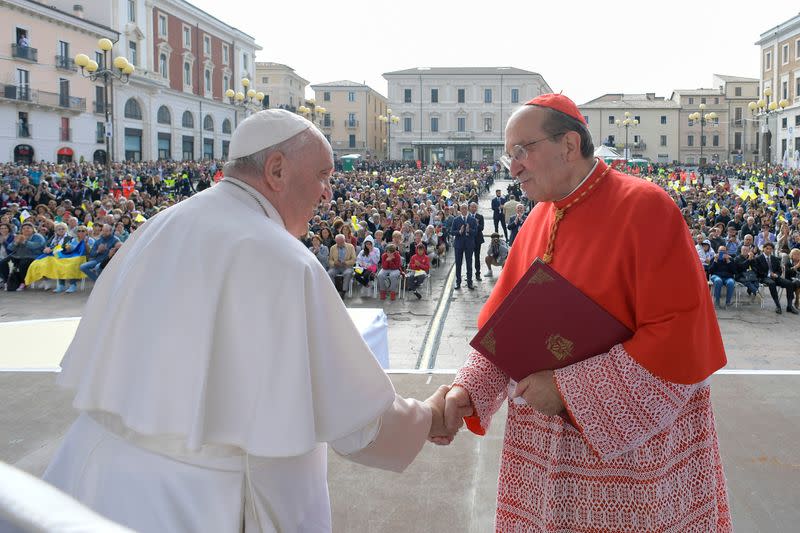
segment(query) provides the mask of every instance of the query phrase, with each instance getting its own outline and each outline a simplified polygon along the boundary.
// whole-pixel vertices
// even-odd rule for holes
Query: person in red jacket
[[[401,255],[394,244],[388,244],[386,251],[382,256],[381,263],[382,270],[377,274],[377,281],[381,300],[385,300],[388,287],[391,300],[395,300],[399,288],[400,278],[402,274],[402,264]]]
[[[409,271],[407,282],[407,290],[413,292],[417,299],[421,299],[421,295],[418,290],[427,278],[430,270],[430,261],[426,251],[426,246],[421,243],[416,246],[416,253],[412,255],[409,264]]]

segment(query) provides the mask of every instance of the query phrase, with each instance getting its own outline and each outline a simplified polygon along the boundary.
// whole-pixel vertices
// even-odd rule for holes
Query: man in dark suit
[[[496,197],[492,199],[491,206],[493,213],[494,231],[498,233],[498,224],[502,226],[504,237],[507,241],[508,236],[505,217],[503,209],[503,204],[505,203],[505,199],[501,195],[501,189],[496,189]]]
[[[782,287],[786,289],[787,301],[787,311],[794,314],[798,314],[798,310],[793,305],[792,282],[782,277],[781,260],[773,255],[775,245],[771,242],[766,242],[763,246],[763,254],[755,258],[755,268],[762,284],[767,286],[776,305],[776,313],[782,314],[782,308],[781,308],[777,291],[777,287]]]
[[[475,242],[473,255],[474,257],[474,265],[475,281],[481,281],[480,271],[481,273],[480,253],[482,244],[485,242],[483,233],[484,231],[485,223],[483,215],[478,212],[478,205],[476,202],[472,202],[469,207],[470,216],[474,218],[477,222],[477,230],[475,233]]]
[[[472,281],[473,255],[475,243],[475,234],[478,230],[477,220],[473,217],[469,216],[467,204],[465,203],[460,206],[460,215],[455,217],[452,223],[451,234],[453,237],[456,265],[456,289],[460,289],[462,276],[462,263],[466,254],[466,270],[467,284],[469,289],[475,289]]]
[[[515,214],[510,218],[508,226],[511,231],[510,239],[508,240],[509,246],[512,246],[517,234],[526,220],[527,216],[524,204],[518,203],[515,210]]]

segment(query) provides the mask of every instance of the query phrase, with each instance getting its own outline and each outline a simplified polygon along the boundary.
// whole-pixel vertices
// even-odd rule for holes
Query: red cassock
[[[498,493],[496,531],[728,531],[732,528],[707,378],[727,362],[708,287],[688,230],[677,206],[658,185],[620,173],[599,161],[590,176],[565,200],[538,203],[519,233],[498,282],[479,315],[480,328],[537,256],[635,332],[632,338],[605,353],[556,371],[554,379],[568,411],[561,416],[545,416],[526,404],[509,401]],[[455,383],[468,390],[476,412],[465,421],[472,432],[483,435],[493,415],[513,390],[514,383],[490,362],[474,351],[457,374]]]

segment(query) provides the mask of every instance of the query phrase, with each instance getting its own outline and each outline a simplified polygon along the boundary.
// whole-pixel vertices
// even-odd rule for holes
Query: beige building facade
[[[504,133],[507,122],[512,113],[527,101],[541,94],[553,92],[544,78],[538,73],[512,67],[418,67],[409,69],[389,72],[382,74],[388,83],[389,106],[400,122],[392,127],[390,159],[418,160],[424,163],[451,161],[496,161],[504,153]]]
[[[679,104],[663,97],[656,97],[654,93],[644,94],[607,94],[584,104],[579,107],[587,121],[595,146],[605,145],[614,148],[624,157],[627,152],[628,158],[645,158],[655,162],[670,163],[680,160],[679,139],[679,121],[680,111]],[[625,127],[623,123],[626,118],[638,121],[638,124]]]
[[[81,159],[91,160],[98,150],[105,154],[104,120],[102,116],[94,115],[92,107],[97,84],[81,76],[73,61],[75,54],[87,50],[94,51],[100,38],[118,39],[119,34],[111,28],[85,19],[81,10],[64,11],[29,0],[0,0],[0,34],[6,35],[4,59],[0,64],[0,157],[5,161],[16,161],[22,163],[33,161],[77,161]]]
[[[300,76],[290,67],[283,64],[271,62],[255,62],[255,90],[264,92],[265,98],[263,102],[264,107],[285,109],[295,112],[305,101],[305,92],[309,82]]]
[[[759,115],[761,160],[784,164],[796,167],[800,166],[800,13],[763,33],[755,44],[761,48],[760,80],[762,97],[767,105],[784,101],[785,107],[778,106],[774,113]]]
[[[729,130],[726,126],[730,118],[727,101],[722,90],[718,88],[700,88],[674,90],[670,98],[680,106],[679,128],[680,148],[680,161],[688,165],[715,163],[729,160],[727,151]],[[716,113],[716,118],[709,120],[695,120],[689,117],[695,113],[705,116],[711,113]]]
[[[732,76],[716,74],[713,77],[713,86],[718,88],[724,96],[728,106],[728,122],[726,126],[728,130],[728,161],[736,163],[757,161],[759,148],[758,139],[758,123],[749,109],[749,103],[759,99],[759,80],[755,78]]]
[[[365,84],[344,80],[311,85],[314,92],[314,105],[325,108],[325,113],[317,121],[323,133],[329,141],[336,156],[358,154],[366,158],[385,158],[388,142],[388,132],[387,123],[381,120],[380,116],[387,116],[387,98]]]
[[[613,146],[621,155],[631,158],[644,158],[654,162],[689,164],[711,163],[724,161],[738,163],[758,160],[758,124],[749,109],[749,103],[758,98],[759,79],[715,74],[713,78],[713,87],[687,90],[675,90],[669,98],[657,97],[654,93],[636,94],[607,94],[579,106],[587,120],[595,145]],[[626,129],[623,122],[627,118],[637,122]],[[714,114],[701,122],[694,113],[704,116]]]

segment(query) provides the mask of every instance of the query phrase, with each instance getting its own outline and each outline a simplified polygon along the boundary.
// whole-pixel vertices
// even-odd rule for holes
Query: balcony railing
[[[73,59],[67,56],[56,55],[55,58],[55,62],[56,68],[60,69],[73,71],[77,71],[77,67]]]
[[[28,102],[39,105],[59,109],[68,109],[81,112],[86,110],[86,99],[75,97],[66,94],[47,92],[49,91],[33,90],[28,86],[13,85],[0,83],[0,97],[13,100]]]
[[[731,119],[730,122],[731,127],[740,128],[744,127],[744,120],[742,119]]]
[[[345,127],[348,129],[354,129],[358,128],[359,124],[359,120],[345,120]]]
[[[23,85],[14,85],[2,84],[2,95],[4,98],[23,101],[31,101],[33,93],[29,86]]]
[[[38,62],[38,49],[27,46],[20,46],[17,44],[12,44],[12,56],[17,59],[20,59],[32,62]]]
[[[30,123],[24,122],[17,122],[17,138],[31,138],[32,134],[32,127]]]
[[[71,141],[72,139],[72,128],[65,128],[61,127],[63,128],[59,128],[60,132],[60,141]]]

